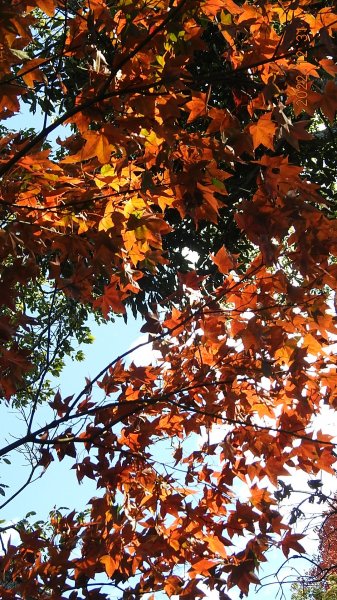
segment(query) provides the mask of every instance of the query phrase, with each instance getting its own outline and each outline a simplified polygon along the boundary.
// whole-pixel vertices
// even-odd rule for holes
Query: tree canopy
[[[51,469],[55,460],[71,459],[78,481],[95,480],[98,492],[83,512],[54,511],[46,524],[19,521],[20,542],[1,547],[2,598],[7,599],[86,599],[159,597],[202,598],[206,586],[224,597],[232,586],[247,594],[271,548],[279,547],[286,558],[305,551],[299,535],[277,505],[289,492],[284,479],[296,470],[305,473],[310,481],[323,471],[333,474],[336,460],[334,438],[315,428],[315,418],[324,404],[334,411],[337,404],[336,357],[330,345],[337,332],[334,297],[337,282],[336,159],[336,48],[337,14],[332,2],[303,0],[9,0],[0,4],[0,174],[1,248],[0,387],[4,405],[19,410],[25,421],[25,432],[0,450],[0,459],[9,461],[12,452],[28,448],[33,473]],[[144,319],[143,329],[157,354],[153,364],[138,367],[127,355],[109,357],[105,368],[66,397],[51,378],[61,374],[66,357],[81,359],[75,344],[91,342],[88,314],[101,321],[127,315],[128,308]],[[10,118],[21,110],[42,113],[41,128],[13,130]],[[40,407],[49,408],[50,420],[41,426]]]
[[[331,498],[327,498],[329,506],[327,510],[323,513],[323,519],[318,529],[319,546],[317,555],[312,560],[311,569],[302,577],[300,581],[293,586],[292,600],[335,600],[337,597],[337,583],[336,570],[337,566],[336,553],[336,539],[337,535],[336,520],[336,496]]]

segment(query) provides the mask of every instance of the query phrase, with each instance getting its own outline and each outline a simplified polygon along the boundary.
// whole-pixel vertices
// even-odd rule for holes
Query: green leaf
[[[29,54],[26,52],[18,49],[10,48],[11,53],[13,54],[22,60],[29,60],[30,58]]]

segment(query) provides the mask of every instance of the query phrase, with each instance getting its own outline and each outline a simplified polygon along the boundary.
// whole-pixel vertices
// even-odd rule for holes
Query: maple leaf
[[[232,255],[226,250],[224,246],[222,246],[215,256],[211,256],[212,260],[217,266],[221,273],[226,274],[232,269],[236,267],[236,262]]]
[[[126,295],[125,293],[119,291],[114,284],[110,284],[109,286],[105,286],[104,292],[103,296],[99,298],[94,301],[94,306],[100,308],[105,318],[106,318],[111,310],[115,312],[124,314],[126,310],[122,300],[125,299]]]
[[[255,584],[259,584],[260,582],[259,578],[254,574],[253,570],[255,566],[254,565],[252,560],[248,560],[234,567],[229,579],[228,583],[228,587],[232,587],[236,584],[244,594],[248,594],[249,587],[251,583]]]
[[[322,58],[319,62],[321,66],[327,73],[333,77],[335,77],[337,73],[337,66],[332,59],[326,58]]]
[[[251,497],[250,499],[253,505],[260,510],[264,511],[263,510],[266,505],[276,504],[276,501],[272,498],[270,493],[265,489],[254,486],[251,489]]]
[[[215,536],[207,539],[208,545],[211,551],[220,556],[223,558],[227,558],[228,554],[225,546],[221,540],[217,537]]]
[[[87,160],[96,156],[101,164],[105,164],[109,163],[111,154],[114,148],[115,147],[111,144],[106,136],[101,134],[98,132],[94,132],[89,135],[87,135],[86,142],[80,153],[81,160]]]
[[[180,592],[183,584],[183,582],[180,577],[176,576],[169,576],[165,581],[165,586],[164,588],[166,593],[169,597],[170,598]]]
[[[113,574],[118,567],[118,563],[109,555],[105,555],[100,558],[100,562],[103,563],[106,573],[108,577],[112,577]]]
[[[287,86],[287,104],[292,104],[295,115],[296,116],[300,115],[302,111],[303,111],[310,115],[314,115],[322,100],[322,94],[313,90],[311,81],[307,81],[305,85],[305,92],[301,86],[301,92],[304,97],[300,97],[298,89],[294,86]]]
[[[192,100],[186,103],[185,107],[189,109],[190,113],[187,120],[187,124],[202,116],[207,116],[207,94],[201,92],[199,93],[195,93]]]
[[[311,23],[311,26],[313,34],[314,35],[323,29],[328,30],[330,35],[333,35],[333,33],[337,28],[336,18],[336,14],[332,11],[330,7],[325,7],[319,10],[313,23]]]
[[[274,151],[274,143],[273,141],[276,130],[276,124],[272,120],[272,115],[269,113],[261,116],[257,122],[253,124],[248,127],[249,131],[252,136],[254,149],[255,149],[261,144],[270,149]]]
[[[304,538],[304,534],[297,534],[286,532],[285,536],[280,543],[282,550],[285,556],[288,557],[290,550],[294,550],[300,553],[307,553],[303,546],[298,541]]]
[[[192,573],[193,576],[196,576],[196,574],[208,573],[210,569],[213,569],[218,563],[218,561],[207,559],[201,559],[193,564],[192,567],[193,570]]]

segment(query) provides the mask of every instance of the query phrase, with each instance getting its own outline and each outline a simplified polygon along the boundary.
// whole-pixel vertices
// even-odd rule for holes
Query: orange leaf
[[[114,146],[110,144],[107,137],[97,132],[93,132],[91,135],[87,135],[87,141],[80,154],[82,160],[87,160],[96,156],[101,164],[106,164],[110,162],[111,153],[114,148]]]
[[[170,598],[174,595],[179,593],[181,589],[182,585],[182,580],[177,576],[171,575],[165,579],[165,582],[164,589],[169,598]]]
[[[36,0],[36,3],[41,10],[50,17],[54,15],[55,9],[55,4],[54,0]]]
[[[209,569],[214,568],[219,562],[220,561],[216,561],[207,559],[202,559],[192,565],[193,571],[200,574],[209,573]]]
[[[307,334],[304,338],[303,343],[303,347],[307,348],[308,353],[314,355],[321,354],[322,352],[322,347],[319,343],[311,334]]]
[[[105,555],[100,558],[100,562],[104,564],[105,570],[108,577],[112,577],[113,574],[118,566],[118,565],[114,559],[109,555]]]
[[[328,58],[324,58],[319,61],[319,62],[321,66],[327,73],[333,77],[335,77],[337,73],[337,66],[333,60]]]
[[[222,248],[218,251],[216,255],[211,255],[212,260],[217,266],[220,272],[224,274],[228,274],[228,272],[236,266],[236,262],[230,253],[229,254],[223,245]]]
[[[207,97],[206,93],[196,93],[193,98],[193,100],[189,101],[185,106],[190,110],[190,114],[188,118],[187,123],[189,123],[201,116],[207,116]]]
[[[337,108],[337,87],[333,81],[329,80],[326,85],[324,91],[321,103],[321,108],[324,113],[331,123],[333,123],[335,115]]]
[[[250,500],[253,505],[260,510],[264,511],[263,510],[266,505],[276,504],[275,500],[271,496],[269,492],[265,489],[258,488],[256,484],[250,489],[251,495]]]
[[[42,71],[37,68],[40,64],[45,62],[45,59],[35,58],[25,63],[25,65],[19,70],[17,74],[22,76],[24,81],[28,87],[33,88],[35,81],[39,82],[43,82],[46,80],[45,76]]]
[[[210,536],[206,538],[209,547],[211,551],[219,555],[223,558],[227,558],[227,553],[226,549],[224,545],[217,536]]]
[[[232,0],[226,0],[222,1],[222,8],[226,11],[230,13],[235,15],[244,12],[244,8],[239,6]]]
[[[312,90],[312,82],[308,81],[306,86],[305,93],[306,94],[304,98],[300,98],[298,91],[294,85],[294,87],[288,86],[286,91],[287,95],[287,100],[286,104],[292,104],[295,115],[296,117],[303,111],[310,115],[313,115],[317,109],[321,101],[322,94]]]
[[[106,318],[111,310],[117,313],[125,313],[125,307],[122,301],[125,297],[125,294],[116,289],[114,285],[105,286],[104,295],[96,300],[94,303],[94,307],[100,307],[105,318]]]
[[[215,17],[220,10],[224,10],[232,14],[240,14],[243,9],[238,6],[233,0],[205,0],[202,7],[203,12],[209,17]]]
[[[271,119],[271,115],[272,114],[268,113],[263,115],[259,118],[258,122],[253,124],[249,126],[249,130],[252,136],[253,140],[254,150],[261,144],[270,150],[274,150],[274,145],[273,140],[275,133],[276,129],[276,125]]]

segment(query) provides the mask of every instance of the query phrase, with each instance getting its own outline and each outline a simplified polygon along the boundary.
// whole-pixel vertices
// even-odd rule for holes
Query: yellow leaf
[[[158,137],[154,131],[149,132],[148,130],[142,128],[141,132],[141,136],[145,137],[146,139],[145,143],[145,147],[156,152],[164,140],[164,138],[160,137]]]
[[[157,55],[156,58],[157,61],[160,66],[163,67],[165,66],[165,60],[164,56]]]
[[[114,227],[114,224],[111,217],[111,213],[106,215],[100,220],[98,228],[99,231],[107,231]]]
[[[221,22],[224,25],[231,25],[232,23],[232,16],[229,14],[225,14],[224,11],[221,11],[221,16],[220,14]]]
[[[115,571],[118,565],[117,564],[113,558],[109,555],[105,555],[100,558],[100,562],[104,565],[106,573],[109,577],[111,577]]]
[[[112,215],[114,211],[113,202],[109,201],[106,206],[103,218],[100,220],[99,225],[98,227],[99,231],[106,231],[114,227],[114,223],[112,219]]]
[[[143,213],[144,209],[146,209],[146,204],[142,198],[135,196],[134,196],[126,202],[124,209],[124,214],[127,218],[128,217],[132,214],[133,214],[138,217],[139,213]]]
[[[291,365],[294,348],[296,346],[296,342],[292,344],[291,339],[287,344],[280,348],[275,351],[274,357],[278,364],[283,364],[287,366]]]

